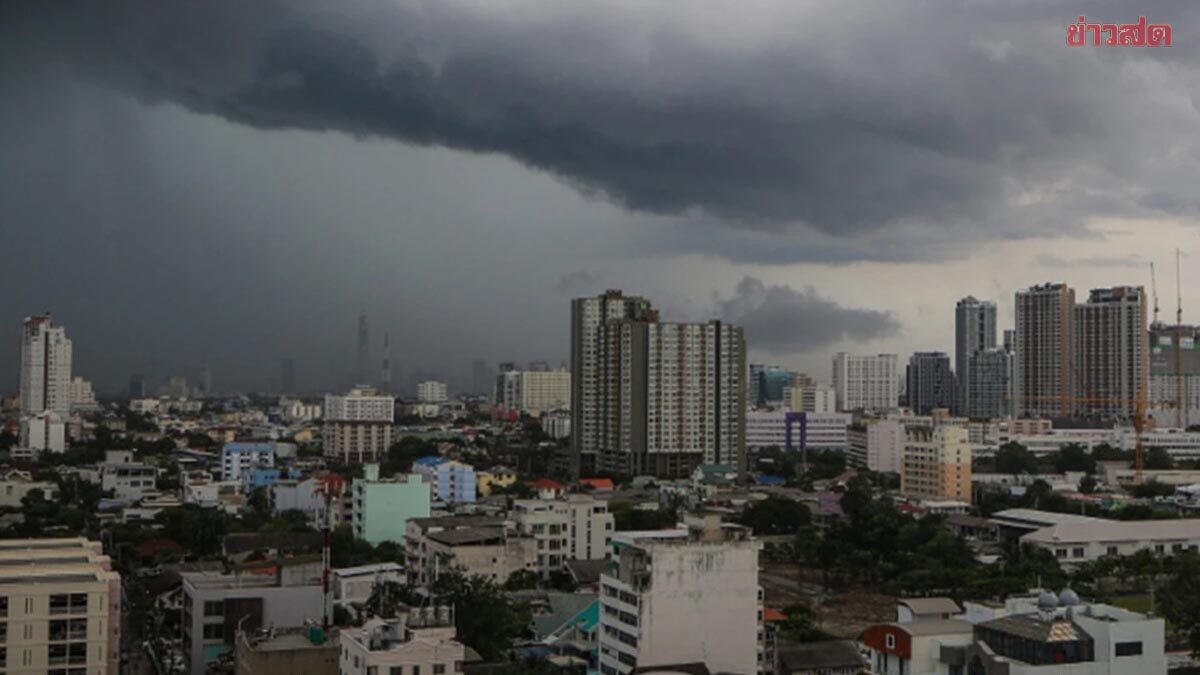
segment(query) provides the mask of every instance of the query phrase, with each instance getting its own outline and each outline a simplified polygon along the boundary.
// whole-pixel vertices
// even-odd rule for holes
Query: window
[[[444,664],[434,664],[432,667],[434,675],[442,675],[446,672]]]
[[[1067,558],[1067,549],[1063,548],[1059,548],[1055,550],[1055,554],[1057,558]]]
[[[891,634],[887,634],[885,637],[885,644],[886,648],[890,649],[894,649],[896,645],[895,635]]]
[[[1119,555],[1119,550],[1117,546],[1108,546],[1106,552],[1107,555],[1111,556],[1115,556]]]
[[[205,624],[203,627],[203,638],[207,640],[224,640],[224,624],[220,623],[215,623],[213,624]]]
[[[74,594],[59,594],[51,595],[49,600],[50,614],[85,614],[87,611],[87,593],[76,593]]]
[[[1115,653],[1117,657],[1132,656],[1142,655],[1143,651],[1143,646],[1141,641],[1131,641],[1129,642],[1118,642],[1115,646]]]
[[[389,675],[404,675],[404,666],[392,666],[389,670]]]
[[[87,619],[81,618],[79,619],[58,619],[49,621],[49,640],[53,641],[74,640],[87,640]]]
[[[223,616],[224,612],[224,602],[219,600],[217,601],[204,601],[204,616],[209,617]]]
[[[1072,553],[1072,557],[1077,558],[1083,558],[1085,555],[1085,547],[1074,547]]]

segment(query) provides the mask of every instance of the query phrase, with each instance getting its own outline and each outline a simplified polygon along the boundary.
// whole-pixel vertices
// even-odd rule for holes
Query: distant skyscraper
[[[969,379],[966,407],[971,417],[996,419],[1011,416],[1012,405],[1010,379],[1012,375],[1013,354],[1002,348],[978,351],[968,359]]]
[[[996,306],[993,302],[981,301],[969,295],[957,302],[955,314],[955,375],[957,379],[956,406],[958,414],[969,415],[975,414],[967,409],[969,382],[971,371],[969,364],[970,357],[981,350],[996,348]]]
[[[1016,332],[1016,378],[1014,392],[1017,399],[1014,413],[1036,416],[1069,416],[1074,410],[1074,349],[1073,326],[1075,300],[1074,291],[1062,283],[1048,283],[1015,293]]]
[[[23,326],[19,399],[21,416],[32,416],[48,410],[59,415],[64,419],[69,416],[71,408],[71,394],[72,342],[66,335],[64,326],[54,326],[49,315],[26,317]]]
[[[1147,393],[1149,365],[1149,335],[1147,331],[1147,311],[1146,294],[1142,287],[1124,286],[1092,290],[1086,303],[1077,305],[1074,310],[1074,350],[1077,363],[1075,389],[1077,397],[1076,410],[1082,414],[1114,415],[1127,418],[1133,415],[1137,398]]]
[[[355,376],[357,380],[356,385],[368,385],[369,342],[369,338],[368,321],[367,316],[364,314],[359,317],[358,323],[357,346],[356,369]]]
[[[209,365],[204,365],[201,370],[201,394],[206,397],[212,395],[212,374]]]
[[[948,408],[954,403],[955,397],[954,377],[950,367],[950,357],[943,352],[916,352],[910,358],[906,372],[907,404],[916,414],[925,415],[938,408]]]
[[[389,334],[385,331],[383,342],[383,352],[381,368],[380,381],[381,391],[386,394],[391,392],[392,373],[390,361],[390,349]]]
[[[293,394],[297,393],[296,384],[296,366],[294,358],[286,358],[282,360],[281,369],[281,386],[283,394]]]
[[[141,374],[134,374],[129,378],[128,389],[128,395],[130,399],[145,398],[145,376]]]
[[[489,394],[493,382],[484,359],[473,359],[471,366],[471,385],[472,393],[476,395],[485,396]]]
[[[880,411],[895,410],[898,405],[899,387],[898,358],[896,354],[883,354],[867,356],[856,356],[841,352],[833,358],[833,380],[839,411],[869,410]]]

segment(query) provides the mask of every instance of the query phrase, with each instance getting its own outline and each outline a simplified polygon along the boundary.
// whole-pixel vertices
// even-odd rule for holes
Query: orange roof
[[[781,610],[768,607],[764,607],[763,616],[764,622],[772,623],[785,621],[787,617]]]
[[[547,489],[560,490],[565,489],[565,485],[557,481],[550,478],[541,478],[531,483],[531,486],[536,489]]]
[[[612,490],[615,486],[611,478],[582,478],[578,481],[581,486],[589,486],[598,490]]]

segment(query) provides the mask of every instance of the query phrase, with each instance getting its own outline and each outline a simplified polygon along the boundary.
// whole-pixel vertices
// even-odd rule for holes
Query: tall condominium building
[[[65,418],[69,417],[71,410],[71,391],[72,341],[66,336],[65,327],[53,325],[50,315],[39,315],[25,318],[23,326],[19,399],[21,416],[30,416],[48,410]]]
[[[597,459],[597,469],[618,474],[688,477],[698,464],[727,463],[742,467],[745,448],[745,344],[741,328],[717,321],[700,324],[624,320],[611,323],[601,350],[604,369],[611,381],[598,423],[601,443]]]
[[[847,458],[850,464],[857,467],[865,467],[872,471],[881,472],[900,473],[906,440],[905,426],[895,419],[865,419],[860,423],[850,426],[848,430],[848,439]]]
[[[1074,351],[1073,324],[1075,300],[1074,291],[1065,284],[1048,283],[1017,292],[1015,298],[1016,332],[1016,380],[1014,388],[1016,399],[1015,414],[1037,416],[1069,416],[1074,410]]]
[[[448,388],[445,382],[430,380],[418,383],[417,388],[417,398],[420,403],[435,404],[442,403],[448,401]]]
[[[897,408],[899,390],[897,354],[882,354],[870,356],[856,356],[841,352],[833,358],[833,382],[839,411],[870,410],[893,410]]]
[[[709,672],[748,675],[759,672],[759,614],[758,559],[761,546],[746,527],[721,523],[719,514],[688,515],[687,529],[646,532],[621,532],[613,535],[614,564],[601,575],[599,647],[599,671],[609,675],[623,675],[633,672],[683,672],[686,664],[704,664]]]
[[[1010,380],[1013,366],[1013,355],[1002,348],[979,350],[968,359],[967,395],[965,410],[969,411],[969,417],[994,419],[1008,417],[1012,414],[1011,384]]]
[[[594,471],[596,458],[605,437],[601,422],[610,419],[610,405],[615,399],[616,382],[607,357],[608,333],[614,329],[612,322],[622,320],[654,321],[658,318],[647,299],[634,296],[625,296],[620,290],[610,290],[601,296],[573,300],[571,312],[571,367],[572,377],[571,412],[571,473],[576,476]]]
[[[378,461],[386,452],[392,441],[394,416],[394,397],[380,394],[371,388],[357,388],[342,396],[327,395],[325,399],[323,440],[325,456],[347,463],[368,463]]]
[[[950,358],[946,353],[936,352],[916,352],[910,358],[906,372],[907,404],[915,413],[922,415],[929,414],[933,409],[953,407],[955,400],[955,392],[954,375],[950,367]]]
[[[807,385],[790,387],[786,390],[784,405],[789,410],[800,412],[823,413],[831,413],[837,411],[837,399],[835,390],[831,385],[820,383],[813,383]]]
[[[1075,389],[1077,397],[1076,408],[1079,413],[1109,415],[1127,419],[1133,415],[1138,397],[1147,395],[1149,364],[1149,336],[1147,330],[1147,311],[1146,294],[1142,287],[1124,286],[1092,290],[1086,303],[1077,305],[1074,312],[1074,347],[1077,363]]]
[[[0,541],[0,607],[5,618],[5,643],[0,650],[0,665],[6,673],[23,674],[116,675],[120,672],[121,580],[99,542],[76,539],[16,539]]]
[[[907,428],[905,445],[901,468],[901,494],[907,497],[928,500],[952,500],[971,503],[972,456],[968,429],[960,427],[942,425],[935,427],[911,426]]]
[[[978,351],[996,348],[996,306],[994,302],[978,300],[971,295],[958,301],[955,312],[955,374],[957,378],[956,409],[959,415],[977,415],[969,409],[969,392],[970,374],[969,359]]]
[[[547,369],[545,370],[512,370],[501,373],[497,377],[495,396],[496,403],[508,409],[520,410],[535,415],[540,415],[544,412],[569,408],[571,392],[571,372],[565,369]]]

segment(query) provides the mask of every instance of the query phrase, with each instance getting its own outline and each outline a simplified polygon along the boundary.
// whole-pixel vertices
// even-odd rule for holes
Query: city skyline
[[[1173,250],[1195,256],[1196,197],[1186,179],[1194,163],[1188,40],[1166,49],[1067,50],[1060,34],[1070,17],[1051,7],[977,4],[957,12],[879,2],[865,24],[851,12],[781,2],[749,17],[732,3],[711,3],[683,18],[664,2],[620,7],[601,17],[585,6],[501,16],[472,3],[363,3],[334,18],[317,2],[234,4],[214,13],[198,33],[183,10],[146,13],[125,24],[122,11],[41,3],[6,3],[1,25],[15,68],[0,69],[0,204],[0,226],[16,256],[0,270],[0,314],[11,322],[48,309],[79,337],[77,367],[102,393],[120,390],[133,372],[156,380],[209,365],[215,389],[263,389],[285,355],[304,365],[302,381],[314,391],[339,389],[355,368],[354,318],[370,315],[373,336],[390,333],[397,383],[468,369],[471,360],[563,361],[570,335],[563,304],[613,287],[654,298],[665,313],[690,321],[718,318],[745,326],[751,359],[822,374],[832,353],[953,351],[952,304],[967,293],[999,303],[998,325],[1012,326],[1011,293],[1036,282],[1061,280],[1080,290],[1149,282],[1148,263],[1157,260],[1163,288],[1170,288]],[[464,87],[478,92],[481,111],[505,111],[516,96],[547,140],[545,157],[515,143],[521,121],[496,112],[497,127],[418,128],[406,104],[426,94],[446,106],[429,114],[457,120]],[[355,67],[402,69],[430,58],[408,36],[407,25],[422,26],[422,39],[453,65],[422,92],[359,74]],[[1187,34],[1196,21],[1190,5],[1147,2],[1143,11]],[[597,141],[596,153],[616,159],[580,165],[574,140],[553,134],[555,119]],[[180,48],[205,66],[190,68],[145,35],[184,34]],[[821,55],[840,52],[844,24],[867,45],[836,66]],[[294,89],[288,106],[265,94],[271,66]],[[580,44],[576,57],[552,64],[529,55]],[[1200,280],[1189,279],[1184,258],[1183,298],[1200,298]],[[0,366],[3,390],[17,387],[14,365]],[[270,55],[309,53],[311,62],[269,62]],[[655,181],[626,164],[624,155],[659,173]],[[1128,99],[1098,101],[1097,91],[1130,91]],[[320,48],[288,49],[298,33]],[[501,60],[513,69],[493,77],[486,64]],[[919,40],[930,25],[952,39]],[[546,83],[557,82],[576,96],[555,96]],[[124,49],[90,41],[100,33]],[[891,48],[912,59],[880,59]]]

